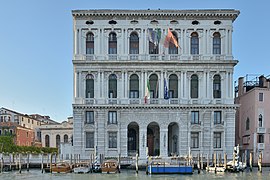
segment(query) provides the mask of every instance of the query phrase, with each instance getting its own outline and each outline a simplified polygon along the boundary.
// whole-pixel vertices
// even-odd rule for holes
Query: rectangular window
[[[221,124],[221,111],[214,111],[214,124]]]
[[[117,112],[115,111],[109,111],[108,116],[108,124],[117,124]]]
[[[117,148],[117,132],[109,132],[108,137],[109,135],[109,148]]]
[[[94,132],[86,132],[86,148],[94,148]]]
[[[263,93],[259,93],[259,101],[263,101]]]
[[[199,148],[199,132],[191,132],[191,148]]]
[[[139,92],[136,90],[131,90],[130,93],[130,98],[139,98]]]
[[[192,111],[191,114],[191,124],[199,124],[199,111]]]
[[[85,124],[94,124],[94,112],[92,111],[86,111]]]
[[[258,143],[264,143],[264,135],[258,135]]]
[[[214,148],[221,148],[221,132],[214,132],[214,143],[213,141]]]

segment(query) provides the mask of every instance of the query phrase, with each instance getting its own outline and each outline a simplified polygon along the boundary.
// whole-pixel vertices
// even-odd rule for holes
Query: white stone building
[[[198,153],[209,154],[215,152],[228,154],[228,158],[232,157],[233,148],[235,144],[235,108],[233,94],[233,75],[234,67],[237,63],[232,54],[232,39],[233,23],[240,12],[232,9],[224,10],[215,10],[72,10],[73,19],[74,57],[73,55],[74,93],[73,111],[74,121],[74,153],[86,158],[96,150],[106,156],[132,156],[138,151],[140,158],[145,158],[146,154],[167,157],[173,155],[187,155],[189,148],[194,156]],[[172,42],[168,47],[164,45],[164,38],[168,33],[168,27],[179,45],[178,49]],[[145,99],[147,86],[150,90],[150,99]]]

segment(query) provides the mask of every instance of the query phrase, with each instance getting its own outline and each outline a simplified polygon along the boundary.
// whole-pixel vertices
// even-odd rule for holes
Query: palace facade
[[[233,23],[240,13],[238,10],[226,9],[218,9],[214,10],[72,10],[73,20],[73,58],[74,94],[73,109],[74,125],[73,136],[74,154],[81,154],[81,158],[89,158],[95,151],[106,156],[134,156],[137,152],[142,159],[148,155],[166,157],[175,155],[186,156],[190,149],[193,156],[198,154],[227,153],[230,160],[235,142],[235,112],[238,105],[234,105],[233,88],[233,80],[234,66],[239,62],[233,58],[232,49],[232,41]]]

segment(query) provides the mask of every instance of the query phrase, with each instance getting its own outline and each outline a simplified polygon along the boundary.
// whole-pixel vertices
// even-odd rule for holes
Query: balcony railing
[[[257,147],[259,151],[260,150],[264,150],[265,148],[265,144],[263,143],[258,143]]]
[[[233,60],[233,56],[219,55],[204,56],[202,55],[188,55],[168,54],[130,54],[126,55],[112,54],[76,54],[78,55],[74,55],[74,60],[99,61],[109,60],[110,61],[117,61],[121,60],[126,61],[130,60],[131,61],[165,61],[163,60],[170,61],[180,61],[178,60],[184,61],[188,61],[192,60],[196,61],[201,60]]]
[[[260,134],[265,134],[266,132],[266,128],[262,127],[258,127],[257,129],[257,133]]]

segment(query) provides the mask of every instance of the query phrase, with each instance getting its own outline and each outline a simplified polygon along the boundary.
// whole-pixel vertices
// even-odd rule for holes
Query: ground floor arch
[[[175,122],[173,122],[168,125],[168,156],[180,155],[179,154],[179,127],[177,123]]]
[[[159,124],[155,122],[151,122],[147,127],[147,139],[148,155],[151,156],[159,156],[160,154],[160,129]]]
[[[138,154],[139,152],[139,125],[135,122],[131,122],[128,126],[128,134],[127,132],[128,136],[127,138],[128,148],[128,155],[131,156],[135,156],[137,152]]]

